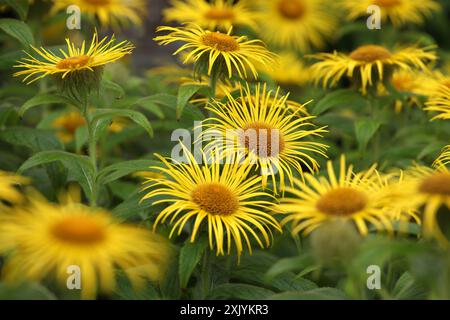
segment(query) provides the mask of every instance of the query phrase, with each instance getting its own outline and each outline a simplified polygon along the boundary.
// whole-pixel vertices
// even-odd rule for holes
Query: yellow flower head
[[[137,25],[142,25],[142,16],[147,10],[146,5],[146,1],[142,0],[56,0],[50,14],[54,14],[61,11],[66,11],[69,6],[74,5],[78,6],[80,9],[82,14],[86,14],[93,21],[96,17],[102,26],[109,27],[116,29],[122,26]]]
[[[395,70],[392,74],[390,81],[390,85],[397,91],[407,96],[406,105],[409,106],[421,106],[421,100],[416,96],[425,96],[427,89],[427,83],[429,83],[429,76],[425,73],[416,71],[408,70]],[[387,89],[383,83],[379,83],[378,90],[378,95],[382,96],[386,96],[391,94]],[[401,112],[405,104],[403,100],[397,99],[395,102],[395,109],[397,112]]]
[[[301,116],[304,108],[298,108],[294,111],[287,104],[288,95],[282,95],[279,88],[275,91],[268,90],[266,85],[257,84],[254,94],[249,86],[240,86],[240,96],[236,98],[229,93],[227,94],[228,102],[224,103],[216,101],[207,107],[215,116],[204,121],[204,136],[210,135],[219,137],[220,143],[217,150],[224,156],[237,153],[243,153],[248,158],[252,164],[257,164],[261,168],[263,186],[266,187],[268,177],[272,178],[274,191],[277,192],[276,176],[279,175],[279,182],[280,190],[284,189],[286,179],[292,184],[293,178],[295,174],[303,175],[304,168],[312,172],[318,170],[318,163],[314,156],[325,156],[326,145],[308,140],[312,137],[321,137],[326,131],[324,127],[316,128],[309,122],[314,116]],[[216,146],[217,141],[212,140],[210,146]]]
[[[434,162],[433,165],[434,167],[447,166],[450,162],[450,145],[446,145],[442,150],[440,155],[438,157]]]
[[[347,10],[349,19],[353,20],[359,17],[367,17],[368,15],[367,10],[369,6],[374,5],[378,6],[381,10],[381,15],[382,21],[388,20],[395,26],[400,26],[406,24],[421,24],[427,16],[429,16],[434,12],[439,10],[440,6],[436,0],[419,0],[421,1],[413,0],[341,0],[339,3]]]
[[[62,115],[55,119],[52,123],[52,127],[58,130],[57,135],[60,140],[65,143],[69,143],[74,140],[77,129],[81,127],[85,126],[86,123],[84,118],[80,112],[75,111],[71,111]]]
[[[171,238],[175,232],[180,235],[189,220],[192,220],[190,238],[193,243],[203,228],[208,233],[211,250],[215,246],[217,255],[223,255],[226,246],[229,255],[234,241],[238,256],[240,256],[246,243],[250,253],[252,249],[251,238],[261,247],[269,246],[272,235],[272,229],[281,230],[277,222],[272,215],[263,211],[270,203],[271,198],[269,194],[260,191],[260,177],[250,175],[252,168],[248,163],[240,163],[238,160],[220,165],[218,161],[208,165],[206,155],[202,153],[203,165],[199,165],[194,157],[184,146],[184,153],[187,159],[186,163],[171,163],[157,154],[166,167],[157,169],[165,174],[167,178],[149,179],[150,184],[146,188],[152,189],[143,199],[159,197],[153,204],[167,204],[166,208],[159,213],[154,225],[155,227],[169,219],[170,223],[174,223],[170,234]]]
[[[158,280],[163,276],[170,252],[168,245],[157,235],[141,228],[118,223],[109,213],[101,209],[92,209],[76,203],[69,203],[65,205],[55,205],[42,200],[33,200],[29,208],[17,209],[15,213],[0,218],[0,252],[6,255],[6,261],[3,269],[3,273],[6,281],[16,282],[25,280],[38,281],[49,278],[55,278],[61,286],[66,287],[69,266],[79,266],[81,275],[81,297],[85,299],[95,298],[97,291],[108,294],[112,293],[116,286],[116,269],[122,269],[137,290],[145,285],[145,279]]]
[[[281,204],[275,207],[277,211],[288,215],[281,223],[285,224],[292,221],[292,232],[296,234],[300,232],[307,235],[326,222],[337,220],[352,220],[361,234],[366,235],[369,231],[367,224],[371,224],[376,230],[392,230],[392,223],[390,215],[385,209],[388,199],[383,191],[384,186],[381,176],[376,169],[375,165],[365,172],[354,173],[352,165],[347,166],[343,155],[340,160],[340,169],[337,177],[330,160],[327,165],[328,178],[323,176],[317,177],[310,174],[305,175],[306,182],[295,180],[296,188],[288,188],[287,192],[292,194],[295,198],[286,197],[281,200]]]
[[[377,45],[362,45],[349,54],[345,54],[336,52],[332,53],[321,53],[309,56],[318,60],[311,68],[312,76],[316,83],[322,81],[324,86],[330,85],[334,87],[343,76],[351,77],[359,83],[364,95],[368,87],[372,86],[378,81],[384,81],[385,74],[389,76],[394,70],[411,70],[415,69],[424,70],[428,70],[425,62],[436,60],[436,54],[432,51],[430,47],[424,48],[409,47],[392,52],[383,46]]]
[[[397,205],[410,209],[417,209],[423,207],[423,233],[425,237],[434,238],[440,242],[443,246],[450,246],[450,243],[440,229],[437,218],[440,208],[447,208],[444,214],[449,214],[450,206],[450,170],[443,164],[448,161],[445,155],[435,162],[436,169],[423,166],[416,166],[411,168],[406,172],[405,177],[398,187],[398,193],[401,193],[404,200],[399,202]]]
[[[300,86],[304,85],[310,81],[310,75],[309,68],[305,64],[294,52],[285,51],[277,54],[278,56],[273,66],[261,66],[258,70],[270,76],[271,79],[282,85],[296,85]]]
[[[23,197],[22,193],[16,188],[21,185],[25,185],[29,183],[29,179],[24,177],[20,176],[0,170],[0,211],[5,208],[4,203],[2,202],[6,202],[10,204],[16,204],[22,202],[24,199],[24,195]]]
[[[215,68],[226,68],[229,79],[236,74],[241,78],[246,77],[248,68],[256,79],[257,73],[255,66],[255,62],[263,65],[273,63],[275,55],[268,51],[260,40],[249,40],[244,36],[231,36],[232,28],[226,33],[207,31],[196,25],[187,25],[189,26],[176,28],[164,26],[158,28],[156,32],[170,32],[166,35],[157,37],[153,39],[163,45],[166,45],[178,41],[185,43],[179,49],[175,51],[174,55],[178,54],[184,51],[189,51],[183,63],[188,63],[192,59],[195,63],[206,64],[207,68],[207,74],[210,76]]]
[[[320,48],[324,46],[326,39],[331,37],[337,28],[337,20],[335,15],[330,10],[330,3],[325,0],[262,0],[260,4],[262,12],[260,16],[260,33],[263,39],[269,43],[278,47],[295,49],[304,52],[308,52],[312,48]]]
[[[75,44],[66,39],[67,47],[67,51],[60,50],[62,57],[55,54],[42,47],[40,49],[32,47],[37,54],[42,58],[38,59],[27,53],[28,58],[24,58],[14,67],[24,69],[15,73],[14,76],[27,76],[22,80],[29,84],[46,76],[50,75],[54,75],[64,79],[69,76],[76,76],[86,72],[93,73],[106,64],[113,62],[132,52],[134,47],[129,41],[123,41],[116,44],[114,36],[110,40],[106,37],[99,41],[97,33],[95,31],[90,45],[87,49],[85,41],[77,48]]]
[[[450,119],[450,88],[446,85],[442,85],[434,92],[433,96],[431,96],[426,104],[425,110],[432,112],[437,112],[438,114],[431,119],[441,119],[445,120]]]
[[[214,0],[210,1],[202,0],[172,0],[170,8],[164,10],[164,16],[166,21],[176,21],[180,23],[194,23],[207,29],[213,30],[217,29],[226,30],[233,26],[247,26],[256,29],[256,23],[257,13],[250,8],[246,0],[235,3],[229,0]]]

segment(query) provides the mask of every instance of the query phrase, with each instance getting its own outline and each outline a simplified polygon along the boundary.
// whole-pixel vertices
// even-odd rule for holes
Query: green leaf
[[[348,299],[345,293],[340,290],[334,288],[322,287],[324,288],[319,288],[311,290],[305,291],[290,291],[277,294],[270,296],[269,299],[274,300],[343,300]]]
[[[104,168],[98,173],[98,182],[101,184],[106,184],[116,180],[122,177],[138,171],[152,171],[148,168],[155,165],[157,165],[160,163],[153,160],[132,160],[116,163]]]
[[[115,117],[126,117],[128,118],[146,130],[149,136],[153,138],[153,130],[151,125],[149,121],[145,116],[145,115],[140,112],[132,110],[122,109],[98,109],[92,112],[92,122],[94,123],[100,120],[111,120]]]
[[[235,283],[227,283],[215,287],[211,294],[209,298],[214,299],[230,299],[253,300],[261,300],[269,298],[271,296],[273,296],[274,292],[270,290],[263,288],[251,285]]]
[[[179,272],[180,284],[182,288],[186,288],[191,275],[195,268],[198,264],[204,252],[208,245],[207,240],[203,239],[190,244],[189,240],[184,244],[180,251],[179,260]]]
[[[6,283],[0,283],[0,299],[3,300],[55,300],[56,296],[45,287],[37,283],[32,283],[28,282],[26,283],[22,283],[19,285],[13,285]]]
[[[6,33],[21,42],[24,47],[28,48],[29,46],[34,44],[34,38],[31,30],[27,24],[22,21],[15,19],[5,18],[0,20],[0,28]]]
[[[10,7],[15,11],[16,11],[19,16],[21,20],[25,20],[28,14],[29,2],[28,0],[0,0],[0,4],[4,4]]]
[[[53,104],[69,104],[76,105],[75,101],[72,100],[64,96],[56,94],[43,94],[35,96],[34,97],[26,101],[19,109],[19,115],[22,116],[26,113],[25,112],[34,107],[42,105]]]
[[[102,79],[102,85],[104,89],[111,91],[118,94],[120,98],[124,96],[125,96],[125,92],[123,88],[118,84],[110,80],[106,79]]]
[[[86,126],[82,126],[77,129],[75,133],[75,148],[77,152],[77,153],[81,153],[81,150],[83,147],[88,141],[88,131]]]
[[[302,270],[307,268],[314,264],[314,261],[312,257],[308,255],[302,256],[282,259],[275,263],[267,272],[266,277],[270,279],[274,278],[279,275],[288,272]]]
[[[210,87],[205,85],[195,84],[187,84],[179,87],[177,99],[176,110],[176,119],[180,119],[182,114],[185,107],[189,101],[190,98],[195,94],[200,91],[208,92],[210,91]]]
[[[36,166],[59,161],[68,169],[68,177],[69,181],[77,181],[82,187],[85,193],[89,198],[92,193],[94,182],[94,173],[95,171],[88,157],[70,153],[63,151],[43,151],[34,155],[23,163],[17,172],[22,173],[31,168]]]
[[[335,91],[328,94],[315,105],[311,112],[314,115],[319,115],[332,108],[340,107],[345,108],[352,107],[363,106],[367,105],[367,101],[359,94],[353,90],[345,89],[341,89]]]
[[[409,272],[404,272],[397,281],[393,290],[392,293],[395,299],[426,299],[427,293],[425,289],[421,286],[417,284],[415,280]]]
[[[381,126],[381,122],[371,119],[357,119],[355,123],[355,132],[356,138],[358,142],[360,150],[365,150],[367,146],[368,143],[380,127]]]
[[[13,145],[25,147],[29,149],[35,153],[40,151],[49,150],[59,150],[63,149],[62,143],[56,138],[53,132],[45,130],[22,127],[8,127],[7,130],[0,131],[0,140],[2,140]]]

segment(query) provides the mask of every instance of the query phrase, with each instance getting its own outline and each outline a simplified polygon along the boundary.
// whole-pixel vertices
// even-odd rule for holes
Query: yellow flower
[[[90,47],[86,48],[85,40],[78,49],[73,42],[72,44],[69,39],[66,39],[67,47],[67,52],[61,50],[62,57],[58,56],[46,49],[41,47],[40,49],[32,47],[41,58],[40,60],[27,53],[28,57],[23,59],[13,67],[25,69],[15,73],[14,76],[26,76],[23,81],[29,84],[46,76],[51,75],[56,75],[63,79],[69,76],[75,77],[80,75],[85,72],[92,73],[99,70],[102,66],[115,61],[132,52],[134,46],[126,40],[116,44],[113,36],[109,41],[106,37],[99,41],[97,33],[94,33]]]
[[[426,104],[426,111],[434,112],[438,112],[438,114],[432,118],[432,120],[441,119],[445,120],[450,119],[450,87],[446,86],[447,85],[442,85],[435,91],[434,95],[430,98]]]
[[[194,23],[207,29],[213,30],[217,29],[226,30],[233,26],[247,26],[256,29],[256,23],[257,13],[250,8],[246,0],[235,3],[229,0],[214,0],[210,1],[202,0],[188,0],[184,1],[178,0],[172,0],[170,8],[164,10],[164,17],[166,21],[176,21],[180,23]]]
[[[414,71],[408,70],[397,70],[393,72],[390,81],[390,85],[397,91],[404,94],[410,94],[407,98],[406,104],[409,106],[420,106],[421,102],[417,95],[425,96],[427,91],[426,87],[429,80],[429,76],[421,72]],[[378,92],[379,95],[384,96],[390,95],[390,93],[385,87],[382,83],[379,83]],[[404,100],[397,99],[395,102],[395,108],[396,112],[401,112],[403,108],[404,104]]]
[[[450,88],[450,76],[446,73],[439,70],[433,70],[421,76],[423,90],[422,94],[428,97],[428,98],[432,98],[439,94],[439,90],[441,86],[445,86]]]
[[[354,78],[359,84],[364,95],[368,88],[378,81],[384,81],[385,75],[388,76],[395,70],[413,70],[414,68],[422,70],[428,70],[425,62],[437,60],[434,52],[430,51],[431,47],[423,48],[409,47],[392,52],[383,46],[375,45],[362,45],[349,54],[345,54],[336,52],[332,53],[322,53],[311,55],[310,57],[320,60],[311,67],[312,76],[316,83],[322,81],[324,86],[330,85],[335,86],[343,76]]]
[[[12,214],[4,216],[0,219],[0,252],[6,256],[3,274],[6,281],[17,282],[25,280],[37,281],[54,278],[62,287],[66,287],[68,266],[79,266],[81,275],[81,297],[85,299],[95,298],[97,291],[108,294],[112,293],[116,286],[116,269],[123,270],[135,288],[138,289],[145,285],[145,279],[158,280],[162,277],[169,255],[169,248],[161,238],[149,231],[136,227],[118,223],[109,213],[102,209],[92,209],[76,203],[57,205],[34,199],[29,207],[18,209]]]
[[[391,218],[385,208],[390,201],[383,191],[384,186],[381,176],[376,169],[375,165],[365,172],[354,173],[352,165],[347,166],[343,155],[340,160],[340,167],[338,176],[336,176],[331,160],[327,164],[328,178],[323,176],[317,177],[310,174],[305,174],[306,182],[295,180],[296,188],[288,188],[287,192],[291,193],[295,198],[284,197],[274,210],[288,215],[281,223],[285,224],[292,221],[292,230],[294,234],[301,232],[307,235],[326,222],[338,220],[349,220],[354,222],[359,232],[363,235],[367,235],[369,231],[367,224],[371,224],[375,229],[392,231],[392,223]]]
[[[274,65],[270,67],[266,66],[260,66],[259,71],[269,75],[271,79],[282,85],[296,85],[300,86],[304,85],[310,81],[310,75],[309,68],[305,64],[295,53],[286,51],[279,53]]]
[[[86,123],[84,118],[79,112],[75,111],[71,111],[62,115],[55,119],[52,123],[52,127],[58,129],[57,135],[60,140],[65,143],[69,143],[74,140],[77,129],[81,127],[85,126]]]
[[[241,163],[237,160],[225,164],[221,167],[218,161],[208,165],[206,155],[202,153],[203,165],[199,165],[194,157],[187,149],[183,147],[187,162],[172,164],[167,160],[157,155],[165,165],[165,168],[155,168],[170,178],[150,179],[147,187],[152,189],[143,199],[158,197],[152,204],[168,204],[168,206],[159,213],[154,225],[155,227],[169,219],[170,223],[174,223],[170,234],[171,238],[175,232],[180,235],[189,220],[193,220],[190,226],[191,233],[190,239],[193,243],[201,231],[204,222],[206,223],[205,230],[208,234],[211,250],[215,247],[217,255],[223,255],[226,246],[228,255],[231,251],[233,241],[240,256],[246,243],[251,254],[252,249],[251,238],[253,238],[260,247],[269,246],[272,235],[272,228],[281,231],[278,223],[272,215],[262,211],[270,205],[270,195],[259,190],[261,177],[250,175],[252,168],[248,163]]]
[[[263,39],[269,43],[282,48],[290,48],[299,50],[303,52],[310,51],[311,47],[315,48],[319,48],[323,47],[325,43],[324,39],[331,37],[336,30],[337,26],[336,15],[334,15],[330,9],[330,3],[323,0],[262,0],[260,4],[262,12],[260,17],[260,33]]]
[[[288,96],[280,94],[280,87],[275,91],[268,90],[266,85],[257,84],[254,94],[247,83],[246,87],[240,87],[240,96],[236,98],[229,93],[227,94],[228,102],[224,103],[217,101],[206,108],[215,115],[202,123],[206,129],[201,135],[206,137],[211,135],[219,138],[219,141],[211,140],[210,147],[218,146],[217,151],[224,156],[237,153],[244,153],[252,164],[256,164],[261,168],[263,186],[266,187],[268,177],[272,177],[273,189],[277,192],[276,174],[279,174],[279,182],[280,190],[284,190],[286,177],[291,184],[296,173],[302,175],[305,168],[312,172],[318,170],[318,163],[312,155],[318,155],[325,156],[326,145],[308,140],[310,138],[316,136],[320,137],[326,131],[324,127],[316,128],[308,121],[314,118],[313,116],[300,116],[304,109],[299,107],[294,113],[286,104]]]
[[[438,157],[434,162],[433,165],[434,167],[447,166],[450,162],[450,145],[446,145],[442,150],[441,153]]]
[[[113,118],[111,123],[108,128],[108,131],[114,133],[118,133],[124,130],[129,124],[129,120],[125,118],[121,117],[117,117]]]
[[[231,36],[231,27],[227,33],[215,32],[205,30],[196,25],[190,25],[186,27],[175,28],[164,26],[158,28],[156,32],[170,32],[166,35],[157,37],[153,39],[163,45],[166,45],[178,41],[186,43],[180,47],[174,54],[178,54],[184,51],[189,52],[182,63],[188,63],[192,60],[197,63],[201,60],[207,65],[207,74],[211,76],[214,66],[219,69],[222,65],[228,72],[228,77],[231,78],[233,74],[238,74],[240,78],[247,77],[247,67],[256,79],[257,73],[254,63],[259,63],[264,65],[273,63],[275,55],[268,51],[260,40],[249,40],[244,36]]]
[[[18,175],[0,170],[0,211],[5,208],[3,201],[12,204],[16,204],[22,202],[24,199],[24,195],[23,197],[22,193],[16,188],[21,185],[25,185],[29,183],[29,179]]]
[[[440,229],[437,219],[438,212],[443,206],[450,210],[450,170],[439,160],[435,164],[436,168],[434,169],[423,166],[416,166],[408,170],[403,182],[399,186],[399,194],[401,191],[404,204],[401,201],[398,205],[411,209],[417,209],[423,207],[423,233],[426,238],[435,238],[441,244],[448,247],[450,243]],[[446,159],[444,157],[440,159],[445,162]]]
[[[116,29],[121,26],[138,25],[142,25],[142,16],[147,10],[146,5],[144,0],[59,0],[54,2],[51,12],[51,14],[55,14],[60,11],[66,11],[69,6],[74,5],[78,6],[80,9],[82,14],[86,14],[93,21],[96,17],[102,26],[108,27],[110,26]]]
[[[440,5],[434,0],[419,0],[421,1],[413,0],[341,0],[340,3],[348,12],[348,18],[353,20],[359,17],[368,17],[367,8],[372,5],[380,6],[382,22],[388,20],[395,26],[399,26],[410,23],[413,24],[419,24],[423,23],[424,19],[440,9]]]

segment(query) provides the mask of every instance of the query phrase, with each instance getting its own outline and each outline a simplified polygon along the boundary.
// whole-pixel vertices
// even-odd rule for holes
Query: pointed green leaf
[[[30,28],[27,24],[22,21],[15,19],[5,18],[0,20],[0,27],[4,32],[18,40],[25,48],[29,48],[29,46],[34,44],[34,38],[32,32]]]
[[[356,92],[352,90],[346,89],[341,89],[335,91],[328,94],[315,105],[312,109],[311,113],[314,115],[319,115],[330,109],[339,107],[344,108],[359,106],[363,107],[363,106],[367,105],[367,101],[361,95]]]
[[[145,116],[145,115],[140,112],[132,110],[122,109],[97,109],[91,113],[93,123],[97,122],[100,120],[111,120],[115,117],[124,117],[128,118],[146,130],[150,137],[153,137],[153,130],[151,125],[149,121]]]
[[[368,143],[377,131],[381,125],[381,122],[378,121],[373,119],[358,119],[355,123],[355,132],[356,138],[358,142],[360,150],[365,150],[367,146]]]
[[[27,16],[29,7],[29,1],[27,0],[0,0],[0,4],[2,4],[6,5],[10,7],[15,11],[16,11],[19,16],[21,20],[25,20]]]
[[[21,173],[33,167],[57,161],[61,161],[68,170],[68,179],[71,181],[77,181],[82,187],[86,195],[90,198],[94,184],[94,173],[95,171],[88,157],[70,153],[63,151],[44,151],[37,153],[24,162],[17,172]]]
[[[116,180],[122,177],[138,171],[150,171],[150,167],[154,165],[158,165],[159,162],[152,160],[131,160],[129,161],[125,161],[114,164],[104,168],[98,173],[98,180],[100,184],[106,184]]]
[[[176,110],[176,119],[180,119],[184,109],[187,104],[193,95],[200,91],[204,92],[209,93],[210,89],[210,87],[205,85],[195,84],[187,84],[179,87],[177,99]]]
[[[72,100],[64,96],[56,94],[43,94],[35,96],[34,97],[26,101],[19,109],[19,115],[22,116],[26,113],[25,112],[34,107],[42,105],[53,104],[69,104],[76,105],[75,101]]]
[[[186,288],[192,273],[202,257],[204,252],[207,248],[208,244],[206,239],[200,239],[193,243],[188,240],[183,246],[180,251],[179,262],[179,272],[180,284],[182,288]]]

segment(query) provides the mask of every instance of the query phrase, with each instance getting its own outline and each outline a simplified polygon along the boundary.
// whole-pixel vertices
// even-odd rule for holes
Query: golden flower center
[[[278,2],[278,10],[280,14],[284,17],[288,19],[295,20],[301,18],[304,14],[306,9],[303,0],[282,0]]]
[[[285,147],[285,143],[284,138],[279,129],[274,128],[266,124],[262,123],[252,123],[242,128],[242,134],[239,138],[241,144],[245,146],[246,149],[255,153],[261,157],[265,157],[276,156],[283,151]]]
[[[204,16],[206,19],[213,20],[232,20],[234,17],[234,12],[231,10],[227,8],[212,8],[205,12]]]
[[[192,201],[196,203],[202,209],[210,214],[215,215],[227,216],[232,214],[238,209],[239,205],[239,201],[237,197],[225,186],[221,184],[217,183],[206,183],[198,185],[192,192],[191,195]]]
[[[357,190],[347,187],[342,187],[329,191],[320,197],[316,204],[316,208],[323,213],[331,215],[350,215],[362,210],[366,207],[367,203],[367,198],[365,194]]]
[[[373,4],[376,5],[377,5],[383,8],[391,8],[402,4],[402,0],[373,0]],[[417,0],[419,1],[421,0]]]
[[[90,59],[90,57],[86,55],[81,55],[83,56],[79,56],[69,57],[62,60],[57,63],[56,68],[61,69],[73,69],[81,67],[87,65]]]
[[[395,89],[396,89],[399,91],[409,91],[413,89],[414,87],[414,80],[411,76],[407,76],[406,75],[402,76],[399,76],[395,77],[392,79],[392,83]]]
[[[450,173],[437,173],[427,178],[419,185],[419,191],[425,193],[439,195],[450,196]]]
[[[239,50],[239,43],[231,36],[223,33],[217,32],[210,32],[202,36],[201,40],[205,45],[210,47],[215,48],[220,51],[225,52],[235,51]]]
[[[73,244],[93,244],[102,241],[105,237],[104,230],[102,226],[92,217],[86,216],[74,216],[72,217],[68,217],[55,224],[51,229],[51,232],[53,236],[62,241]]]
[[[351,59],[363,62],[369,62],[367,63],[373,62],[377,60],[382,60],[387,59],[391,57],[391,53],[385,48],[381,46],[375,45],[364,45],[351,52],[350,57]]]

